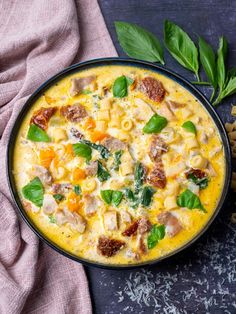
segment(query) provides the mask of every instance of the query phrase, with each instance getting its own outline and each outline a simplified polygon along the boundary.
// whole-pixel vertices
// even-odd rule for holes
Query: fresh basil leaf
[[[228,79],[229,79],[236,76],[236,67],[232,68],[228,71]]]
[[[35,142],[50,142],[50,139],[46,132],[34,124],[31,124],[28,131],[27,135],[27,139],[28,139]]]
[[[43,205],[44,191],[43,185],[39,178],[37,177],[34,178],[34,179],[30,181],[27,185],[22,188],[22,193],[25,199],[29,200],[37,206],[40,207]]]
[[[81,193],[81,189],[80,185],[75,185],[74,188],[74,192],[78,195],[82,194]]]
[[[64,198],[64,195],[60,194],[54,194],[53,196],[55,200],[59,202],[63,200],[64,200],[65,196]]]
[[[161,239],[162,240],[165,236],[165,226],[163,225],[159,225],[159,226],[155,224],[156,225],[153,225],[151,230],[149,234],[147,239],[148,249],[151,249],[155,247]]]
[[[185,190],[185,191],[180,194],[177,198],[177,205],[180,207],[185,207],[189,209],[198,209],[204,212],[206,212],[206,210],[203,206],[198,196],[193,193],[193,192],[188,189]]]
[[[78,156],[83,157],[85,158],[87,162],[91,160],[92,156],[92,150],[88,145],[81,142],[80,143],[72,144],[73,150],[75,155]]]
[[[166,118],[162,116],[161,116],[156,113],[157,114],[154,114],[146,124],[143,129],[143,132],[149,134],[153,133],[157,133],[161,132],[162,129],[165,128],[168,122]]]
[[[134,80],[131,78],[126,76],[127,84],[129,86],[133,84]]]
[[[113,169],[116,171],[120,170],[119,169],[119,167],[121,163],[121,157],[123,153],[123,150],[119,150],[118,152],[117,150],[114,154],[114,162],[112,168]]]
[[[140,162],[137,162],[135,166],[134,174],[134,178],[135,192],[137,193],[140,189],[143,183],[144,178],[145,174],[145,170],[143,166]]]
[[[124,193],[125,197],[129,200],[129,203],[130,207],[135,208],[137,208],[140,202],[139,197],[135,194],[134,193],[130,188],[126,188],[124,189]]]
[[[198,56],[198,51],[194,43],[191,39],[186,32],[185,32],[178,26],[170,21],[166,20],[164,26],[164,38],[165,44],[167,48],[173,57],[183,66],[189,70],[195,73],[195,74],[199,81],[198,71],[199,69]]]
[[[184,122],[182,126],[185,130],[194,134],[198,133],[197,132],[196,128],[193,122],[189,121],[185,121],[187,122]]]
[[[236,76],[231,78],[230,78],[227,84],[224,88],[222,92],[221,93],[221,101],[224,98],[229,96],[235,93],[236,93]]]
[[[104,167],[100,161],[98,161],[98,165],[97,176],[100,182],[103,182],[109,179],[110,177],[110,175],[106,168]]]
[[[124,22],[116,21],[115,24],[116,31],[118,38],[120,44],[126,54],[132,58],[153,62],[159,62],[164,65],[163,49],[158,39],[150,32],[141,27],[134,24]]]
[[[216,89],[217,85],[217,78],[216,65],[215,54],[212,48],[203,38],[199,37],[199,46],[200,60],[207,77],[214,89]]]
[[[93,143],[87,140],[81,140],[80,142],[87,145],[92,148],[100,152],[101,158],[106,159],[110,156],[110,152],[109,151],[105,146],[98,144]]]
[[[85,95],[93,93],[90,91],[91,90],[85,89],[81,91],[80,94],[84,94]]]
[[[123,197],[123,193],[120,191],[113,191],[112,196],[112,204],[116,206],[117,207],[121,202]]]
[[[111,204],[112,200],[112,196],[113,192],[112,190],[101,190],[100,194],[103,200],[106,204]]]
[[[219,48],[217,54],[218,54],[217,61],[217,79],[220,92],[222,91],[225,85],[226,79],[226,75],[225,60],[227,52],[228,45],[226,39],[222,36],[219,41]]]
[[[117,78],[114,83],[113,88],[113,96],[118,98],[122,98],[127,96],[128,94],[128,86],[126,77],[124,75],[122,76]]]
[[[207,177],[199,178],[193,175],[195,174],[191,173],[189,174],[188,175],[188,180],[192,181],[194,183],[199,186],[200,189],[204,189],[208,186],[209,180],[209,178]]]
[[[56,223],[56,219],[53,215],[50,215],[48,216],[50,223]]]
[[[146,185],[143,189],[140,199],[140,203],[144,206],[149,206],[152,200],[153,194],[154,196],[155,190],[151,187],[147,186]]]

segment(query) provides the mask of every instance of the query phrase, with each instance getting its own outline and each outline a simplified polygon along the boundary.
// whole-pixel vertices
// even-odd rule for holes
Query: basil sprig
[[[199,69],[198,56],[198,51],[194,43],[191,39],[186,32],[185,32],[178,26],[170,21],[166,20],[164,26],[164,38],[165,44],[167,48],[171,54],[182,66],[195,73],[195,74],[199,82],[199,77],[198,73]]]
[[[121,191],[109,190],[101,190],[101,192],[100,193],[102,198],[105,203],[110,205],[111,204],[117,207],[121,202],[123,197],[123,193]]]
[[[77,156],[83,157],[85,158],[87,162],[91,160],[92,156],[92,149],[86,144],[79,142],[81,143],[77,143],[72,145],[74,153]]]
[[[153,133],[157,133],[161,132],[162,129],[165,128],[168,122],[166,118],[162,116],[161,116],[156,113],[157,114],[154,114],[146,124],[143,129],[143,132],[148,134]]]
[[[191,121],[187,121],[183,123],[182,127],[187,131],[191,133],[196,134],[197,132],[196,128],[193,122]]]
[[[116,31],[120,45],[126,53],[130,57],[147,61],[154,62],[159,62],[164,65],[163,50],[159,40],[150,32],[139,26],[134,24],[124,22],[116,21],[115,24]]]
[[[165,236],[165,226],[163,225],[159,225],[159,226],[155,224],[156,225],[153,225],[151,230],[149,234],[147,239],[148,249],[151,249],[155,247],[161,239],[162,240]]]
[[[187,189],[181,193],[177,198],[177,205],[180,207],[185,207],[189,209],[198,209],[201,211],[206,212],[206,210],[202,204],[199,197],[190,190],[188,189]]]
[[[25,199],[29,200],[37,206],[40,207],[43,205],[44,191],[43,185],[41,181],[38,177],[35,177],[34,179],[30,181],[27,185],[22,188],[22,193]]]
[[[27,135],[27,139],[28,139],[35,142],[50,142],[50,138],[45,131],[40,128],[36,125],[35,124],[31,124],[28,131]]]

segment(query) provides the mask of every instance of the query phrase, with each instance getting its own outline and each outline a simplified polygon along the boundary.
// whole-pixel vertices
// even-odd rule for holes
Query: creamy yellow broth
[[[46,237],[67,251],[88,260],[108,264],[132,264],[157,259],[181,247],[199,233],[213,214],[221,194],[225,172],[225,163],[223,147],[216,126],[203,106],[185,89],[177,83],[166,77],[144,69],[120,66],[104,66],[80,72],[65,78],[47,90],[45,94],[38,99],[29,111],[20,128],[15,147],[14,158],[14,173],[18,192],[28,216]],[[168,125],[158,134],[166,142],[168,150],[161,155],[162,162],[167,181],[165,188],[153,187],[156,191],[149,206],[140,206],[132,209],[129,202],[124,195],[119,206],[107,205],[101,197],[100,192],[107,189],[123,191],[125,187],[134,188],[134,165],[138,160],[151,171],[154,164],[148,154],[153,135],[143,133],[142,129],[155,112],[165,117],[163,109],[170,100],[184,105],[172,111],[175,119],[170,119],[167,112]],[[102,160],[98,151],[92,148],[92,161],[99,160],[103,162],[111,176],[107,181],[100,182],[96,175],[88,176],[85,170],[88,166],[84,158],[65,151],[65,145],[79,143],[79,139],[72,136],[69,130],[73,127],[80,131],[89,141],[97,131],[114,137],[127,145],[118,171],[111,170],[114,160],[114,152],[107,161]],[[44,210],[23,197],[22,190],[35,176],[34,169],[36,165],[45,165],[45,161],[40,160],[40,150],[46,150],[49,146],[56,153],[51,161],[46,161],[46,168],[54,181],[48,186],[44,185],[44,194],[54,195],[50,185],[57,183],[70,183],[73,189],[63,193],[64,199],[58,202],[53,213],[47,214]],[[166,233],[164,238],[158,242],[154,248],[147,249],[147,239],[151,231],[146,232],[142,237],[146,250],[145,254],[139,250],[140,234],[129,237],[122,234],[132,223],[141,217],[145,217],[153,224],[159,226],[158,215],[166,210],[177,218],[182,230],[172,237]],[[36,142],[26,139],[32,115],[40,108],[56,107],[58,108],[49,121],[45,131],[50,138],[51,142]],[[157,102],[150,99],[140,88],[141,79],[148,76],[161,81],[166,92],[163,101]],[[195,168],[189,160],[196,155],[200,156],[200,164],[196,166],[207,174],[209,180],[207,188],[198,191],[196,185],[191,185],[185,174],[191,168]],[[181,208],[176,204],[168,204],[167,197],[173,203],[186,188],[193,189],[207,212],[196,209]],[[111,257],[103,256],[97,247],[98,239],[101,235],[124,241],[125,245]],[[77,103],[83,105],[89,115],[78,122],[71,122],[60,114],[60,107]],[[112,88],[115,80],[123,74],[135,81],[128,88],[128,96],[121,98],[113,97]],[[84,230],[79,232],[76,223],[65,222],[58,226],[57,215],[60,211],[64,216],[64,209],[72,214],[77,213],[86,225]],[[95,74],[96,79],[83,88],[83,92],[71,97],[71,79],[76,78],[87,77]],[[104,221],[104,214],[109,211],[116,212],[117,227],[111,231]],[[86,204],[85,193],[95,198],[97,206],[92,214],[86,214],[85,209]],[[181,127],[186,120],[193,122],[197,130],[196,135]],[[93,119],[98,126],[89,128],[87,124],[88,116]],[[75,185],[80,185],[82,191],[79,197],[73,190]],[[68,206],[68,199],[72,195],[78,204]],[[75,178],[75,168],[82,170],[81,178]],[[122,217],[126,212],[131,221],[123,222]],[[144,181],[143,186],[153,186]]]

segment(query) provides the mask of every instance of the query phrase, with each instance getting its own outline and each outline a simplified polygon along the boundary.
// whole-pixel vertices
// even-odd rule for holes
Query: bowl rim
[[[131,269],[154,265],[162,261],[173,257],[187,249],[203,235],[211,225],[222,208],[229,190],[231,178],[231,152],[229,140],[223,123],[221,119],[206,97],[202,93],[202,92],[189,81],[182,76],[164,66],[145,61],[127,58],[113,57],[108,58],[100,58],[74,64],[64,69],[51,77],[38,87],[35,91],[27,100],[21,109],[12,127],[8,141],[7,148],[7,160],[6,165],[8,186],[15,204],[21,217],[36,235],[45,243],[59,253],[70,259],[88,266],[92,266],[101,268],[114,270]],[[13,170],[13,156],[16,138],[24,116],[34,103],[36,99],[42,95],[44,91],[65,77],[72,74],[88,69],[107,65],[114,66],[114,65],[131,66],[150,70],[166,76],[175,81],[190,92],[202,105],[210,115],[214,122],[218,130],[224,148],[225,158],[225,180],[221,195],[216,208],[213,214],[201,230],[189,241],[175,250],[159,258],[135,264],[107,264],[86,259],[75,255],[62,248],[41,232],[39,229],[27,215],[21,203],[15,184]]]

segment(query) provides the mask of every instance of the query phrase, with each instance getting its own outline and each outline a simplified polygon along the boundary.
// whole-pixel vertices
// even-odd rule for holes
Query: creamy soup
[[[213,214],[219,200],[224,182],[225,170],[224,152],[218,131],[210,116],[196,98],[180,85],[171,79],[149,70],[125,66],[103,66],[79,72],[63,79],[46,91],[34,104],[25,117],[19,131],[14,153],[14,176],[22,204],[28,216],[43,234],[53,242],[70,253],[88,260],[105,264],[135,264],[156,259],[168,254],[184,245],[200,232]]]

